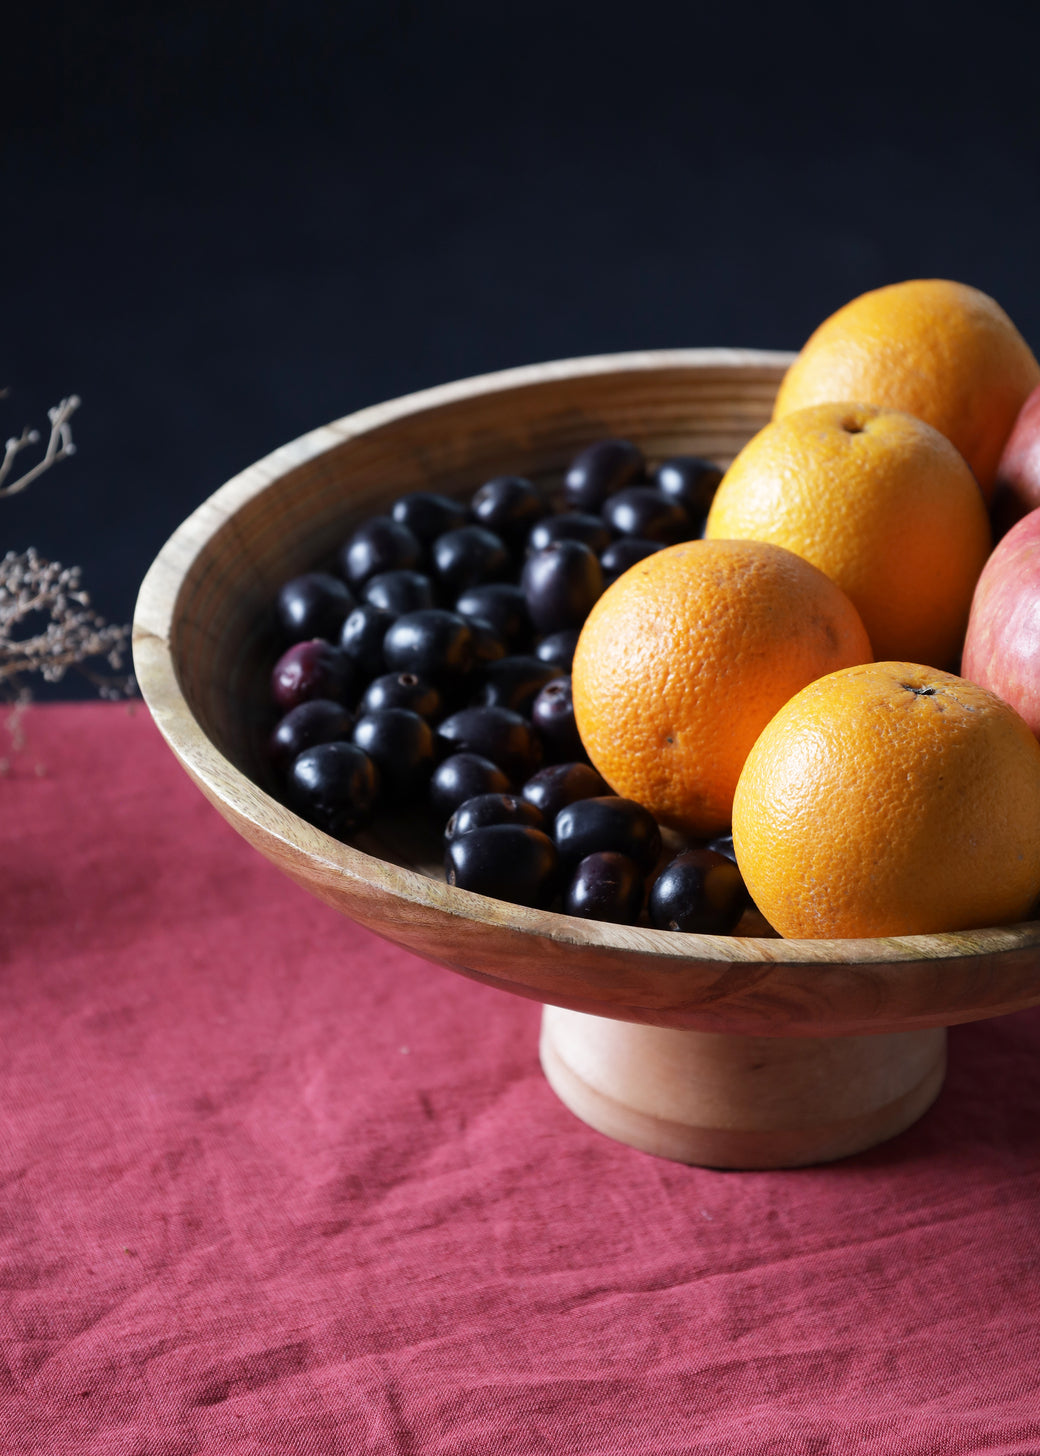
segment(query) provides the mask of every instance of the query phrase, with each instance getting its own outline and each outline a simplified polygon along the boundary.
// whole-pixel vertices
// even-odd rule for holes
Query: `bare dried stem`
[[[34,673],[47,682],[59,682],[72,667],[90,680],[103,698],[120,698],[135,693],[133,674],[124,672],[124,658],[130,634],[129,626],[113,626],[92,609],[89,596],[81,586],[80,569],[47,560],[31,548],[23,554],[8,552],[0,561],[0,699],[16,705],[7,725],[17,748],[21,713],[31,694],[22,679]],[[34,467],[8,482],[15,460],[28,447],[39,442],[39,432],[27,428],[6,443],[0,470],[0,497],[21,491],[53,465],[75,452],[69,420],[81,401],[73,394],[48,410],[50,433],[44,454]],[[86,665],[92,660],[103,660],[110,672],[93,671]],[[6,760],[0,758],[0,773],[5,771]]]
[[[43,458],[33,467],[11,482],[5,484],[17,457],[26,449],[38,443],[40,438],[39,431],[25,427],[19,437],[11,437],[5,443],[3,459],[0,463],[0,497],[12,495],[24,489],[53,465],[75,453],[69,420],[81,402],[79,396],[71,395],[49,409],[50,433]]]

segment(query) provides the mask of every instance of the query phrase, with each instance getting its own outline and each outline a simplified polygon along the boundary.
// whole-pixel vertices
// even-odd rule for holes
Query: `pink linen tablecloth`
[[[1040,1010],[953,1030],[948,1082],[934,1110],[894,1142],[836,1165],[787,1173],[722,1173],[670,1164],[616,1145],[583,1126],[555,1099],[538,1069],[538,1006],[480,987],[389,946],[309,898],[245,845],[184,777],[141,706],[86,704],[30,709],[26,744],[0,783],[0,1445],[1,1456],[312,1456],[661,1456],[813,1453],[1040,1453]]]

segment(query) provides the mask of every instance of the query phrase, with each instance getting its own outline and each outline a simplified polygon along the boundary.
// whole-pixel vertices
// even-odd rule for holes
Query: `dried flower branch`
[[[52,466],[76,452],[69,420],[81,402],[78,396],[73,395],[64,399],[56,406],[49,408],[50,433],[43,458],[33,467],[10,483],[5,484],[17,457],[26,449],[38,443],[40,439],[40,431],[26,427],[18,437],[11,437],[6,441],[3,458],[0,464],[0,496],[8,496],[20,492]]]
[[[59,682],[71,666],[79,667],[90,658],[104,658],[112,672],[121,672],[130,628],[108,624],[90,607],[90,598],[80,585],[80,569],[45,560],[32,548],[22,555],[10,551],[0,562],[0,684],[17,685],[21,675],[37,672],[47,682]],[[129,681],[112,682],[90,673],[103,697],[125,697]],[[30,631],[22,637],[16,633],[28,623]],[[39,628],[32,630],[37,617],[45,619]]]
[[[80,569],[49,561],[31,548],[24,553],[8,552],[0,561],[0,698],[13,706],[6,723],[15,751],[21,746],[21,717],[32,694],[22,679],[33,674],[50,683],[59,682],[72,667],[93,683],[101,697],[114,699],[132,695],[137,690],[132,674],[125,671],[125,657],[130,635],[129,626],[112,626],[92,609],[89,596],[82,587]],[[0,497],[21,491],[45,471],[75,452],[69,420],[81,401],[74,394],[47,411],[51,429],[43,457],[32,468],[9,482],[16,458],[40,439],[39,432],[28,428],[7,441],[0,467]],[[93,660],[106,664],[109,672],[93,671],[87,666]],[[7,760],[0,757],[0,775],[8,770]]]

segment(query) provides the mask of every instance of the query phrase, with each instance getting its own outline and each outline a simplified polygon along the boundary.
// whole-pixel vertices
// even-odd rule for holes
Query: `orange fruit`
[[[952,931],[1014,922],[1027,916],[1040,893],[1040,745],[1017,713],[992,693],[951,674],[901,662],[880,662],[842,670],[812,683],[790,700],[769,723],[747,757],[734,797],[733,834],[738,864],[757,907],[782,936],[803,938],[871,937]]]
[[[868,403],[906,411],[929,423],[953,442],[972,468],[987,501],[993,488],[998,462],[1021,405],[1040,380],[1040,365],[1009,317],[991,297],[970,286],[945,280],[915,280],[882,287],[859,296],[834,313],[816,329],[785,376],[775,402],[774,419],[812,404],[838,400]]]
[[[945,668],[954,664],[966,628],[974,587],[992,547],[988,516],[974,478],[957,450],[934,428],[903,412],[866,405],[829,403],[789,413],[764,428],[741,450],[722,480],[708,516],[706,534],[709,539],[755,538],[787,547],[819,567],[847,593],[859,611],[878,659],[911,660]]]
[[[595,766],[617,794],[639,801],[664,824],[697,835],[709,836],[729,827],[733,793],[745,758],[761,730],[783,703],[813,678],[871,657],[869,640],[853,604],[820,570],[782,547],[751,541],[693,541],[665,548],[633,566],[608,588],[590,612],[581,632],[572,667],[574,711],[581,738]]]

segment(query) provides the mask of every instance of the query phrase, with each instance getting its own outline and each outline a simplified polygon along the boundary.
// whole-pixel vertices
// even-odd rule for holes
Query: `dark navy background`
[[[724,344],[796,349],[823,316],[863,289],[914,276],[952,276],[992,292],[1040,352],[1040,115],[1034,6],[916,3],[849,10],[633,3],[625,7],[539,0],[509,7],[478,0],[129,5],[106,2],[78,8],[37,5],[5,24],[0,181],[4,201],[2,351],[3,435],[44,420],[47,406],[73,390],[84,399],[74,427],[79,453],[21,496],[0,503],[1,545],[80,563],[96,604],[110,619],[129,620],[141,576],[173,527],[227,477],[286,439],[368,403],[457,377],[538,360],[633,348]]]

